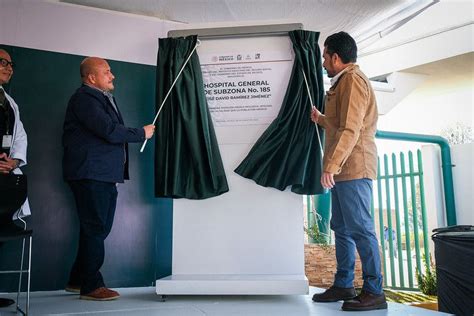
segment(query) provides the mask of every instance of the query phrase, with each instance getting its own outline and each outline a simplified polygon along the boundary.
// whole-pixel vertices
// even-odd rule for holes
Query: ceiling
[[[410,68],[404,70],[403,72],[427,75],[428,77],[425,86],[429,89],[445,89],[458,88],[465,85],[472,88],[474,81],[474,52],[468,53],[456,56]]]
[[[277,23],[294,22],[303,23],[305,30],[321,31],[321,39],[332,33],[343,30],[352,34],[360,44],[367,37],[378,36],[384,32],[390,32],[439,0],[420,0],[416,1],[398,0],[385,1],[373,0],[235,0],[91,0],[59,0],[63,2],[154,17],[164,20],[180,22],[188,24],[217,23],[239,24],[250,23]]]
[[[468,53],[437,61],[410,68],[404,70],[405,72],[421,74],[430,75],[437,75],[441,77],[454,76],[458,76],[473,80],[474,68],[474,52],[470,52],[472,53]]]

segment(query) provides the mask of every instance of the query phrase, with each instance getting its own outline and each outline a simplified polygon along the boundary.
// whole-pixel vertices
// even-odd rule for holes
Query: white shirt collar
[[[338,80],[342,75],[348,68],[349,67],[346,67],[337,74],[330,80],[331,86],[334,86],[337,82]]]
[[[94,86],[90,85],[86,83],[83,84],[91,88],[101,92],[102,93],[107,96],[114,96],[111,93],[100,89]]]

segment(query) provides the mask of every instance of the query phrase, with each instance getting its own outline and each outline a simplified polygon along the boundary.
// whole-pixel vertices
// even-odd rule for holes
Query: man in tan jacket
[[[312,120],[324,128],[326,135],[321,182],[324,188],[331,189],[332,203],[331,228],[335,233],[337,268],[333,286],[321,294],[315,294],[312,299],[316,302],[332,302],[343,300],[342,310],[361,311],[388,308],[383,292],[380,257],[377,239],[370,211],[372,194],[372,180],[376,178],[377,158],[375,135],[378,116],[376,101],[369,79],[363,74],[355,63],[357,58],[357,47],[353,38],[345,32],[339,32],[328,37],[324,43],[323,66],[331,80],[331,87],[326,95],[324,116],[314,107],[311,114]],[[353,285],[356,247],[361,258],[364,284],[361,293],[357,296]]]

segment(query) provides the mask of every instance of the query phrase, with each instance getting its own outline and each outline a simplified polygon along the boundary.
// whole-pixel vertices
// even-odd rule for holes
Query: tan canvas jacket
[[[378,114],[374,92],[367,77],[362,73],[357,65],[353,64],[346,68],[342,75],[326,94],[325,105],[325,113],[319,117],[318,122],[326,131],[325,148],[323,163],[323,171],[335,174],[334,178],[336,182],[356,179],[367,178],[375,179],[377,168],[377,152],[375,142],[375,137]]]

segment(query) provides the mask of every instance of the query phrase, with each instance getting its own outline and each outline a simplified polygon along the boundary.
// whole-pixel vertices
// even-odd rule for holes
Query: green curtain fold
[[[289,32],[295,55],[295,59],[289,83],[279,114],[254,145],[247,156],[235,170],[239,175],[254,180],[257,184],[282,190],[290,186],[292,192],[300,194],[323,194],[324,190],[320,183],[322,168],[322,155],[315,125],[310,119],[311,105],[302,70],[305,71],[314,105],[323,113],[323,105],[324,91],[322,74],[321,55],[318,44],[319,32],[298,30]],[[319,127],[319,133],[323,138],[323,130]]]
[[[176,83],[157,120],[155,139],[155,196],[162,197],[197,199],[203,199],[217,196],[228,191],[228,185],[216,137],[204,92],[202,75],[198,55],[195,51]],[[190,36],[185,38],[165,38],[159,39],[159,49],[157,63],[157,82],[156,97],[157,111],[167,93],[187,58],[194,48],[197,42],[197,36]]]

